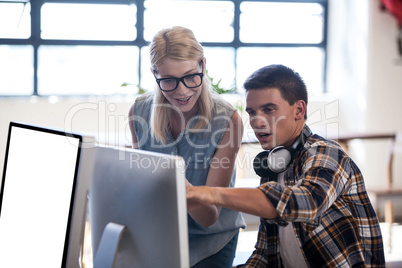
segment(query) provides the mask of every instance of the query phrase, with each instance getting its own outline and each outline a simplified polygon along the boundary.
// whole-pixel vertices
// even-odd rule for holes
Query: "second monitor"
[[[99,148],[97,152],[89,202],[90,206],[93,251],[94,255],[94,267],[189,267],[189,255],[186,198],[185,175],[185,167],[184,160],[179,157],[137,150],[109,148]]]

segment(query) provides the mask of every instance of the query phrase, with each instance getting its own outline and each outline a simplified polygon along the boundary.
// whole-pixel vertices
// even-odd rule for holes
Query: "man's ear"
[[[296,111],[295,118],[296,120],[300,120],[305,118],[304,117],[306,112],[306,103],[302,100],[298,100],[295,104]]]

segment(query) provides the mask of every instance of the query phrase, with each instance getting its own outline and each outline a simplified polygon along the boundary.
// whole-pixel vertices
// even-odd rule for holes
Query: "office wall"
[[[355,132],[384,133],[395,132],[402,133],[402,120],[399,120],[399,116],[402,112],[402,107],[399,103],[402,96],[402,56],[398,55],[396,40],[398,32],[396,20],[388,13],[380,10],[380,0],[358,0],[354,1],[341,0],[330,2],[330,22],[328,79],[327,85],[330,95],[339,100],[341,113],[340,121],[343,129]],[[388,144],[384,142],[367,146],[357,143],[360,153],[356,157],[365,173],[369,184],[381,185],[381,178],[385,176],[382,167],[387,157],[375,157],[385,151]],[[397,178],[402,176],[402,170],[395,166],[396,183],[400,184],[401,180]]]
[[[331,0],[330,5],[330,25],[328,69],[327,87],[330,95],[339,100],[340,108],[340,129],[352,132],[379,133],[402,133],[402,121],[399,117],[402,113],[402,106],[399,102],[402,98],[402,56],[398,54],[396,40],[398,33],[396,20],[388,13],[380,10],[380,0]],[[358,164],[364,175],[367,188],[379,188],[385,186],[387,171],[387,164],[391,143],[387,141],[357,141],[352,142],[350,153]],[[393,169],[394,181],[395,186],[402,187],[402,165],[397,163],[402,163],[402,141],[398,139],[395,150],[395,156]],[[402,217],[402,203],[400,199],[395,204],[397,218]]]
[[[366,121],[366,130],[372,132],[377,131],[396,132],[402,134],[402,122],[401,118],[402,112],[402,55],[398,55],[397,44],[398,29],[396,19],[386,12],[379,11],[377,5],[372,5],[370,9],[370,27],[374,31],[370,31],[369,40],[369,49],[367,89],[367,105],[365,123]],[[395,149],[396,159],[395,158],[394,172],[395,184],[402,188],[402,140],[399,136]],[[367,150],[367,155],[375,155],[378,151],[382,149],[381,146],[373,147]],[[376,161],[372,158],[371,161],[367,161],[367,167],[376,166]],[[377,173],[375,173],[376,180],[380,181],[381,176]]]

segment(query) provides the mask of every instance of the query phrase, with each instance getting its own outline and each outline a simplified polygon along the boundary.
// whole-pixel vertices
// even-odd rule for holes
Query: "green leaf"
[[[222,88],[220,85],[222,79],[219,79],[217,83],[214,83],[213,78],[208,74],[208,70],[206,70],[206,74],[207,78],[209,78],[211,82],[212,88],[216,93],[221,94],[233,94],[237,92],[237,88],[234,86],[230,87],[232,88],[226,89]]]

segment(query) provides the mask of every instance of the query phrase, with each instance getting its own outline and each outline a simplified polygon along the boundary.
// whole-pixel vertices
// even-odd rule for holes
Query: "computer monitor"
[[[189,267],[189,257],[188,234],[185,183],[185,167],[184,160],[180,157],[132,149],[104,148],[98,148],[96,156],[94,172],[90,193],[89,204],[92,238],[92,246],[94,258],[94,268],[103,267]]]
[[[80,267],[79,263],[86,216],[87,193],[89,188],[93,165],[94,152],[85,137],[80,135],[52,129],[20,123],[11,122],[9,127],[0,196],[0,267],[33,267],[48,268],[63,267]]]

